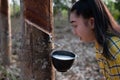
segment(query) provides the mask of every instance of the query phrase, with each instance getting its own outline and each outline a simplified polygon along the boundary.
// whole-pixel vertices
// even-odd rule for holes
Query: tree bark
[[[1,49],[1,53],[2,57],[3,65],[6,67],[10,65],[11,57],[11,45],[12,47],[11,38],[11,29],[10,18],[9,7],[8,0],[0,0],[0,27],[1,41],[0,39],[1,43],[0,41]]]
[[[49,33],[52,33],[52,29],[53,25],[52,21],[52,1],[50,0],[24,0],[24,20],[28,20],[32,23],[37,25],[40,29],[41,28],[46,31],[47,33],[46,33],[45,32],[26,22],[24,26],[25,26],[23,30],[25,31],[24,33],[23,40],[24,38],[22,50],[23,52],[19,55],[20,59],[21,71],[21,80],[55,80],[53,67],[52,67],[50,58],[49,56],[52,50],[52,43],[49,42],[49,38],[50,38],[49,34],[46,34]]]

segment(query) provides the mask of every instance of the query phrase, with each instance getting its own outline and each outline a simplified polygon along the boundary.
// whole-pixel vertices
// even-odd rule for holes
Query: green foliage
[[[53,0],[53,2],[54,14],[55,15],[59,13],[63,10],[67,10],[68,11],[72,4],[72,0]]]
[[[68,11],[70,7],[73,3],[74,2],[77,0],[53,0],[54,7],[53,5],[54,9],[54,15],[56,15],[60,16],[59,14],[65,15],[61,12],[66,10],[67,11]],[[112,0],[103,0],[107,6],[114,18],[119,21],[120,19],[120,13],[119,15],[120,11],[120,0],[116,0],[116,2]],[[61,16],[61,17],[62,17],[63,16]]]
[[[117,1],[115,4],[115,8],[119,10],[120,12],[120,1]]]
[[[63,15],[59,16],[58,17],[58,13],[54,18],[54,26],[57,27],[68,26],[69,22],[68,21],[68,11],[66,10],[62,10],[61,13]]]
[[[119,24],[120,22],[120,0],[116,0],[115,7],[118,11],[118,16],[119,14],[117,21],[118,19]],[[117,14],[116,13],[116,15],[117,15]]]
[[[113,0],[104,0],[105,3],[113,16],[119,23],[120,19],[120,1],[118,0],[117,2],[113,2]]]
[[[11,17],[15,17],[13,16],[17,17],[20,16],[20,5],[16,4],[14,5],[12,4],[10,5]],[[15,8],[15,9],[14,10],[14,8]]]

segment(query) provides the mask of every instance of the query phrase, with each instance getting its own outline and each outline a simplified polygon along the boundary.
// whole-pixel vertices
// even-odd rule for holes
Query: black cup
[[[65,72],[69,69],[70,69],[75,59],[75,54],[71,52],[67,51],[59,50],[60,51],[56,51],[52,52],[51,57],[53,65],[56,69],[57,71],[61,72]]]

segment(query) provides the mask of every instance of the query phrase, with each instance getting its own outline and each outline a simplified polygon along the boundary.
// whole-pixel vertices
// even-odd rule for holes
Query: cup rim
[[[52,57],[54,52],[57,52],[62,51],[72,53],[70,54],[74,55],[73,59],[74,59],[78,56],[76,54],[71,51],[63,50],[53,50],[50,55]]]

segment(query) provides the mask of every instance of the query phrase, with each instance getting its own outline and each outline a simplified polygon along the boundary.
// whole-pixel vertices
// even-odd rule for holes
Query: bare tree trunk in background
[[[24,11],[24,2],[23,1],[25,0],[20,0],[20,20],[21,24],[20,22],[21,26],[21,32],[20,30],[21,34],[21,37],[20,35],[21,41],[20,49],[21,49],[20,53],[18,53],[19,59],[21,63],[20,62],[19,66],[21,70],[20,74],[21,72],[20,77],[21,79],[19,80],[24,80],[24,76],[23,78],[24,74],[23,76],[24,71],[22,70],[24,70],[24,66],[20,64],[22,64],[22,58],[24,55],[24,50],[26,49],[24,49],[25,35],[25,27],[24,14],[23,15]]]
[[[11,45],[12,47],[11,40],[11,29],[10,18],[9,7],[8,0],[0,0],[0,30],[1,38],[0,36],[1,40],[0,39],[1,43],[0,41],[1,49],[1,55],[4,67],[5,66],[6,67],[10,65],[11,57]]]
[[[21,80],[55,80],[55,77],[53,68],[51,64],[51,62],[49,56],[52,50],[52,43],[49,42],[49,38],[50,36],[42,31],[36,28],[35,26],[25,22],[26,23],[22,22],[24,25],[20,25],[24,28],[22,28],[23,33],[22,38],[25,41],[22,41],[22,52],[23,53],[19,54],[20,63],[21,73]],[[48,34],[50,32],[52,32],[53,23],[52,22],[52,1],[50,0],[24,0],[24,6],[23,4],[23,0],[21,0],[21,8],[22,13],[24,11],[24,19],[23,18],[23,17],[21,18],[22,20],[27,19],[33,23],[38,25],[38,27],[42,27],[44,29],[48,30]]]

